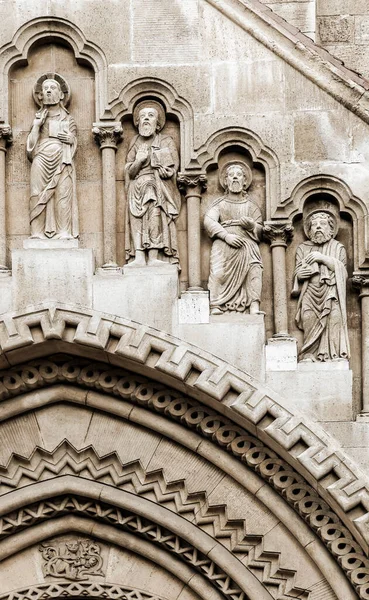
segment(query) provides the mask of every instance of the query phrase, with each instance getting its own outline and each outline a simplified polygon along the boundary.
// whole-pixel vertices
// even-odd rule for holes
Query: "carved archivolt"
[[[360,546],[338,516],[307,482],[274,452],[257,439],[222,415],[173,389],[139,376],[100,364],[89,364],[83,361],[79,364],[74,360],[66,362],[39,361],[7,371],[0,380],[0,388],[3,399],[36,388],[63,381],[95,389],[143,406],[177,421],[212,441],[240,460],[264,479],[296,510],[317,534],[338,561],[351,582],[363,599],[368,592],[365,573],[369,566],[369,562]],[[155,474],[159,481],[155,484],[150,474],[147,483],[139,465],[123,468],[116,456],[111,454],[99,460],[91,447],[80,453],[65,442],[52,453],[37,449],[30,459],[12,458],[7,467],[0,470],[0,481],[3,492],[26,485],[31,481],[41,480],[51,472],[55,475],[66,473],[71,469],[95,480],[111,483],[117,488],[133,482],[138,495],[154,491],[160,503],[174,499],[179,512],[191,511],[198,501],[204,506],[202,497],[186,496],[183,488],[179,483],[176,489],[171,488],[169,494],[162,474]],[[232,551],[245,551],[250,542],[244,535],[244,527],[242,523],[231,534],[236,543],[232,543]],[[197,516],[200,528],[202,518],[208,519],[212,507],[206,507],[206,512],[199,511]],[[223,531],[229,529],[229,525],[226,521],[222,527]],[[7,522],[4,530],[10,529]]]
[[[48,600],[54,598],[74,598],[78,597],[89,598],[103,598],[109,600],[141,600],[165,600],[164,597],[153,594],[129,587],[116,584],[89,582],[80,582],[68,583],[61,581],[54,582],[25,588],[7,593],[0,596],[0,600]]]
[[[66,305],[50,305],[25,312],[3,315],[0,324],[0,364],[4,369],[28,359],[57,351],[63,351],[80,355],[84,353],[98,360],[108,360],[119,366],[138,370],[145,375],[186,391],[206,404],[223,403],[222,410],[236,420],[241,419],[245,426],[272,445],[291,466],[307,476],[310,482],[317,486],[319,481],[332,475],[335,484],[320,487],[323,498],[333,510],[338,510],[340,517],[353,536],[362,542],[366,550],[369,537],[367,525],[369,518],[369,490],[365,476],[345,457],[336,451],[331,439],[318,426],[284,408],[271,391],[245,373],[210,354],[160,331],[120,318],[114,318],[99,312]],[[226,437],[222,444],[237,449]],[[5,390],[12,388],[13,382],[9,381],[7,389],[3,380]],[[238,454],[245,454],[242,445]],[[359,517],[353,509],[360,509]],[[266,476],[274,472],[267,469]],[[226,432],[222,429],[216,436]]]

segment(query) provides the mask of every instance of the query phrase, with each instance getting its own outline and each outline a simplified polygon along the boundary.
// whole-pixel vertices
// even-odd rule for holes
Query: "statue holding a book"
[[[127,198],[126,245],[126,257],[132,266],[161,266],[167,262],[179,265],[176,223],[180,209],[180,196],[176,183],[176,177],[179,166],[179,157],[173,138],[161,132],[165,123],[165,111],[160,103],[152,100],[146,100],[139,103],[134,110],[134,123],[139,132],[133,139],[128,152],[125,173]]]
[[[304,332],[303,345],[299,356],[301,361],[318,362],[349,359],[349,348],[346,304],[347,260],[345,247],[335,238],[337,234],[339,225],[339,214],[338,207],[332,203],[322,199],[308,204],[304,209],[304,230],[308,240],[300,244],[297,249],[294,286],[292,296],[299,296],[296,318],[297,325]]]

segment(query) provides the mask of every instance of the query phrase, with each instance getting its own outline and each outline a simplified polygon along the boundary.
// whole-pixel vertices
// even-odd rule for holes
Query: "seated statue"
[[[68,85],[60,75],[47,73],[38,79],[34,91],[34,98],[39,103],[40,109],[36,114],[33,125],[27,140],[27,155],[32,164],[31,168],[30,183],[31,188],[30,209],[31,238],[74,238],[78,236],[78,213],[76,193],[76,179],[74,161],[74,157],[77,145],[76,134],[76,126],[73,118],[69,114],[65,107],[70,95]]]
[[[260,313],[260,303],[262,284],[262,261],[259,247],[262,231],[262,217],[260,209],[246,192],[252,181],[251,170],[246,163],[232,162],[223,167],[220,179],[221,184],[225,191],[224,195],[214,201],[206,213],[204,221],[205,228],[210,236],[214,241],[211,249],[210,266],[210,273],[208,285],[210,293],[210,306],[212,314],[221,314],[225,312],[248,312],[252,314]]]
[[[339,213],[335,205],[324,200],[320,200],[309,206],[304,212],[304,230],[308,240],[298,246],[296,254],[296,263],[293,296],[299,296],[296,318],[297,325],[304,332],[303,345],[299,355],[300,361],[325,361],[349,358],[349,345],[347,324],[346,301],[347,262],[346,251],[343,245],[335,239],[339,224]]]
[[[139,103],[134,112],[134,123],[138,130],[138,135],[133,139],[128,152],[125,170],[127,197],[126,246],[126,259],[135,258],[131,265],[145,266],[147,257],[149,266],[162,266],[164,257],[171,263],[179,265],[179,259],[176,226],[181,204],[180,195],[176,183],[176,176],[179,165],[179,156],[172,136],[160,133],[165,123],[165,113],[163,108],[158,102],[147,100]]]

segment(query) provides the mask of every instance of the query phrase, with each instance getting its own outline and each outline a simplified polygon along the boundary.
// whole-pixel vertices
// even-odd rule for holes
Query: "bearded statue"
[[[308,239],[297,247],[294,286],[292,294],[299,297],[296,318],[297,325],[304,333],[303,345],[299,357],[301,361],[329,361],[349,358],[349,348],[346,305],[347,258],[345,247],[335,239],[338,231],[339,221],[339,214],[338,209],[333,203],[322,200],[309,204],[304,210],[304,230]]]

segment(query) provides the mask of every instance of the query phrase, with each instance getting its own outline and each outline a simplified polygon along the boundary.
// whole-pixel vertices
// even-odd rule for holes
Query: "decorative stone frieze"
[[[288,314],[287,291],[287,281],[286,260],[285,251],[293,236],[293,227],[291,222],[279,221],[270,221],[264,223],[263,232],[264,237],[270,242],[272,253],[273,285],[273,302],[275,333],[275,337],[288,337]]]
[[[166,600],[163,596],[159,596],[139,589],[123,585],[100,582],[77,582],[69,583],[61,581],[30,586],[0,595],[0,600],[29,600],[30,597],[33,600],[50,600],[59,597],[68,599],[71,598],[75,599],[77,595],[84,598],[103,598],[109,600],[115,600],[119,598],[130,600]]]
[[[115,274],[119,271],[117,263],[117,252],[116,243],[117,221],[116,180],[115,171],[116,173],[115,155],[118,144],[123,140],[123,130],[120,122],[103,122],[101,123],[94,123],[92,131],[95,139],[101,150],[102,158],[103,190],[103,263],[102,272]]]
[[[103,560],[100,554],[101,550],[99,544],[92,540],[73,537],[69,537],[61,541],[50,542],[42,544],[39,548],[43,559],[43,573],[45,577],[51,576],[59,579],[62,577],[66,579],[76,581],[87,580],[92,576],[103,576],[104,574],[102,570]]]
[[[188,263],[188,285],[190,291],[195,291],[202,290],[201,279],[201,223],[200,210],[202,193],[207,189],[207,178],[205,173],[192,173],[180,172],[177,179],[179,188],[185,195],[187,202],[187,241]]]

